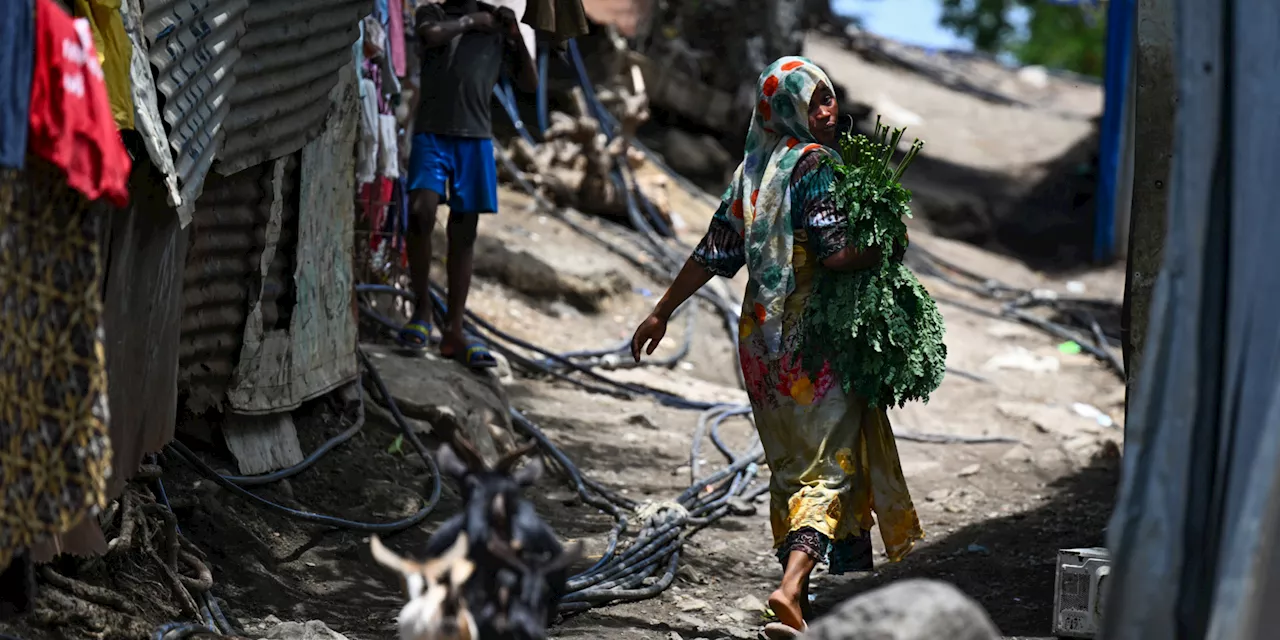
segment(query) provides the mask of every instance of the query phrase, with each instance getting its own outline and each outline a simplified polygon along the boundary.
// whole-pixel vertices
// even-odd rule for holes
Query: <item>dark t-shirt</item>
[[[418,109],[415,124],[415,133],[429,133],[476,138],[491,138],[491,99],[494,87],[499,79],[506,53],[505,39],[500,31],[489,33],[468,31],[443,46],[421,49],[422,60]],[[467,14],[464,7],[428,4],[418,8],[415,21],[419,28],[432,22],[456,20]]]

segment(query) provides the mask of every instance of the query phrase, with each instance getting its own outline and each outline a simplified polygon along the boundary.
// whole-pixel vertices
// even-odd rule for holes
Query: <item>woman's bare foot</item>
[[[805,622],[798,592],[788,593],[784,586],[773,592],[768,599],[768,604],[773,613],[777,616],[778,621],[797,630],[804,630]]]

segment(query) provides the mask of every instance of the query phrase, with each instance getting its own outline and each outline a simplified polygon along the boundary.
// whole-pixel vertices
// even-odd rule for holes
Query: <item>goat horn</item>
[[[482,470],[487,466],[482,455],[472,442],[469,441],[460,431],[454,428],[451,439],[454,448],[473,470]]]
[[[524,445],[508,453],[501,458],[496,466],[496,470],[500,472],[506,473],[511,471],[519,460],[533,451],[537,449],[538,445],[537,441],[530,441]]]

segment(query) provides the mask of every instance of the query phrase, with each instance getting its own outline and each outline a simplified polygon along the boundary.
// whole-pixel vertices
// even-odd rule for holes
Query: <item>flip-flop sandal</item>
[[[430,343],[431,327],[429,323],[420,320],[416,320],[407,324],[401,328],[397,335],[397,342],[401,347],[412,350],[420,351],[425,350]]]
[[[441,355],[446,358],[458,360],[467,367],[474,369],[485,369],[497,367],[497,362],[484,343],[473,337],[468,337],[466,350],[459,358],[459,354],[445,354],[442,349]]]
[[[807,625],[805,625],[805,629],[799,630],[780,622],[773,622],[765,625],[763,633],[768,640],[786,640],[800,637],[807,629]]]

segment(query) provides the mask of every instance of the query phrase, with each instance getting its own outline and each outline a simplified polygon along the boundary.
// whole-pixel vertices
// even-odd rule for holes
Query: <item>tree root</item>
[[[123,613],[133,614],[137,612],[136,608],[122,596],[105,588],[91,585],[78,580],[61,575],[47,565],[41,568],[41,576],[48,583],[78,598],[91,603],[111,608]]]
[[[121,522],[120,533],[108,543],[108,553],[127,551],[133,547],[133,534],[136,527],[132,497],[129,492],[125,491],[119,500]]]
[[[151,536],[149,523],[145,517],[138,519],[143,532],[142,540],[143,551],[156,562],[167,580],[173,596],[178,599],[181,606],[185,613],[196,619],[201,619],[202,615],[199,607],[194,598],[184,585],[175,567],[166,563],[150,540]]]

